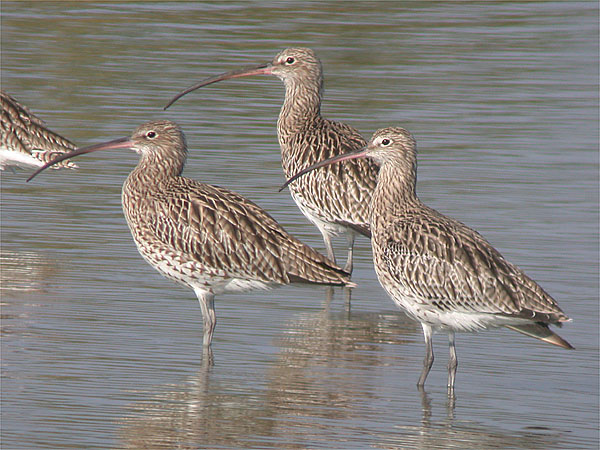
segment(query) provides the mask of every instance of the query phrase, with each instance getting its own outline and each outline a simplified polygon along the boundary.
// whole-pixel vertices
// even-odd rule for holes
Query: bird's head
[[[248,67],[244,67],[207,78],[192,86],[182,91],[171,99],[163,109],[168,108],[179,99],[185,95],[197,89],[217,82],[235,78],[257,75],[274,75],[281,79],[287,85],[291,83],[304,83],[315,85],[320,90],[322,86],[322,68],[321,63],[314,51],[308,48],[287,48],[276,55],[276,57],[270,62]]]
[[[187,156],[187,148],[185,136],[179,125],[171,121],[162,120],[148,122],[140,126],[129,136],[90,146],[77,149],[71,152],[63,154],[41,167],[28,178],[28,182],[42,171],[66,159],[92,152],[115,149],[129,149],[133,150],[146,160],[161,163],[167,162],[171,166],[176,166],[181,172]]]

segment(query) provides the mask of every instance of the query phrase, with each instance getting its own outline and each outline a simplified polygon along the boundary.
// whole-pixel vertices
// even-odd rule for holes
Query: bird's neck
[[[131,190],[137,190],[141,192],[147,192],[152,188],[180,176],[183,170],[186,160],[185,155],[168,155],[164,157],[157,155],[143,155],[135,169],[131,172],[126,183]]]
[[[386,162],[380,168],[378,176],[377,186],[373,195],[371,205],[371,225],[375,230],[394,219],[406,214],[411,210],[422,208],[423,206],[416,193],[416,163],[404,162],[400,163],[394,162]],[[399,163],[403,167],[398,167]]]
[[[135,170],[147,172],[160,179],[171,178],[180,176],[184,168],[187,158],[187,149],[182,150],[172,148],[168,153],[166,152],[158,154],[146,154],[142,156]]]
[[[286,92],[284,102],[280,112],[277,125],[280,144],[283,149],[288,143],[291,136],[303,130],[312,123],[321,118],[320,111],[322,96],[322,81],[318,79],[310,81],[298,81],[290,80],[285,83]]]

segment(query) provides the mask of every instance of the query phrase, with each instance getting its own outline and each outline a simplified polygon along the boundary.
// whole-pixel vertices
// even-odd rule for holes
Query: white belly
[[[37,159],[28,153],[10,150],[5,147],[3,145],[0,149],[0,170],[4,170],[11,167],[29,168],[34,167],[41,167],[43,164],[43,162]]]
[[[469,311],[453,311],[441,310],[426,300],[414,296],[412,292],[400,283],[389,282],[389,275],[380,272],[380,270],[376,270],[380,283],[382,278],[387,281],[381,283],[384,288],[395,304],[409,316],[415,320],[430,325],[434,331],[449,330],[463,332],[472,332],[514,324],[520,324],[531,323],[526,319],[519,318],[489,313],[480,313]]]
[[[292,190],[290,190],[291,196],[304,216],[320,230],[322,234],[327,234],[331,236],[338,236],[349,232],[348,227],[330,221],[315,207],[308,204],[305,200],[303,195],[299,194]]]
[[[238,278],[230,278],[223,270],[203,265],[197,261],[191,260],[173,252],[156,252],[148,251],[144,248],[138,245],[138,250],[147,262],[164,276],[178,283],[193,289],[201,289],[208,290],[215,294],[227,292],[240,292],[261,289],[269,289],[278,285],[278,283],[270,283],[258,280]]]

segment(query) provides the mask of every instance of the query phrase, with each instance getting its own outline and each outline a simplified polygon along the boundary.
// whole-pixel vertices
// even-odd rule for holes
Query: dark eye
[[[296,60],[292,57],[288,57],[285,62],[287,63],[285,64],[290,64],[290,65],[294,63],[295,61]]]
[[[149,131],[148,133],[147,131],[146,137],[150,139],[154,139],[157,135],[157,133],[153,131]]]
[[[381,143],[383,146],[387,146],[390,145],[391,142],[390,139],[385,138],[383,139],[382,139]]]

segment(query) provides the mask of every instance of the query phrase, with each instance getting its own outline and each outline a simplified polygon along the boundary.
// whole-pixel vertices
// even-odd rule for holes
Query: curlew
[[[283,81],[285,86],[285,99],[278,118],[277,127],[283,169],[287,178],[319,161],[361,148],[367,143],[357,130],[345,124],[332,121],[322,117],[320,112],[323,90],[323,72],[321,63],[313,50],[306,48],[289,48],[282,51],[269,63],[232,71],[208,78],[178,94],[166,105],[165,109],[184,95],[199,88],[222,80],[260,74],[274,75]],[[351,273],[353,266],[353,251],[355,236],[359,234],[369,237],[368,207],[376,182],[378,169],[371,161],[359,160],[341,166],[331,167],[308,175],[289,186],[291,195],[301,211],[321,232],[329,259],[336,262],[331,241],[333,236],[346,235],[348,250],[345,270]]]
[[[567,349],[574,347],[548,328],[550,324],[560,325],[570,320],[559,307],[556,301],[520,269],[508,261],[477,232],[423,204],[415,193],[417,163],[416,142],[409,132],[401,128],[385,128],[377,131],[364,149],[325,160],[298,173],[288,183],[305,173],[340,161],[369,158],[380,166],[378,183],[373,196],[370,215],[374,264],[379,281],[392,300],[411,317],[421,323],[426,345],[426,355],[418,386],[423,386],[434,361],[432,334],[437,331],[446,331],[449,336],[448,388],[453,389],[458,365],[455,346],[455,331],[474,331],[503,326]]]
[[[74,150],[76,146],[70,141],[47,128],[42,120],[30,112],[28,108],[21,104],[4,91],[0,90],[1,117],[0,128],[0,170],[18,167],[40,167],[51,161],[58,155]],[[76,168],[77,166],[69,161],[64,161],[56,167]]]
[[[322,255],[289,234],[264,210],[239,194],[223,188],[202,183],[181,176],[188,153],[185,137],[180,127],[171,121],[152,121],[138,127],[131,136],[80,149],[63,156],[39,169],[30,179],[47,167],[66,158],[101,150],[118,149],[131,149],[140,155],[139,163],[124,182],[122,196],[123,211],[138,250],[144,259],[164,276],[194,290],[201,306],[204,328],[203,345],[212,360],[210,346],[216,323],[214,295],[251,289],[264,289],[296,282],[330,285],[350,285],[349,275]]]

